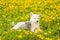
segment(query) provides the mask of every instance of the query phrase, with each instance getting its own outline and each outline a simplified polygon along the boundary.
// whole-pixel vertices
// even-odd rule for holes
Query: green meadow
[[[0,40],[60,40],[60,0],[0,0]],[[21,29],[17,30],[9,30],[13,27],[11,23],[12,23],[14,20],[15,24],[19,22],[26,21],[30,20],[30,12],[33,12],[35,14],[42,14],[42,16],[40,16],[40,27],[43,31],[43,33],[42,33],[38,31],[35,31],[38,33],[33,33],[29,30],[19,30]]]

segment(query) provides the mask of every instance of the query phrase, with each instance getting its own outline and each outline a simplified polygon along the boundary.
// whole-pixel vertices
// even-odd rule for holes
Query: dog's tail
[[[13,27],[15,25],[13,20],[12,25]]]
[[[13,27],[15,26],[14,21],[11,23]],[[12,30],[13,30],[13,28],[9,29]]]

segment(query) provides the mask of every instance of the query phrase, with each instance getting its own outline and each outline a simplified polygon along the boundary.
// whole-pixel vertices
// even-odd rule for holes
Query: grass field
[[[60,40],[60,0],[0,0],[0,40]],[[42,14],[41,19],[40,17],[40,22],[41,26],[40,26],[43,31],[43,33],[35,31],[38,33],[32,33],[32,32],[28,30],[29,31],[25,30],[19,30],[15,31],[13,30],[9,31],[12,27],[11,23],[14,21],[16,25],[17,22],[26,21],[28,21],[30,18],[30,12],[32,12],[36,14]]]

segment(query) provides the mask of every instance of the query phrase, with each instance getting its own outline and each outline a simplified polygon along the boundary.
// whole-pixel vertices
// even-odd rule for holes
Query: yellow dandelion
[[[26,30],[23,30],[23,32],[26,32]]]
[[[57,17],[57,19],[60,19],[60,17]]]
[[[28,29],[27,32],[30,32]]]
[[[38,5],[42,4],[40,3],[42,2],[37,2]]]
[[[13,13],[11,10],[9,13],[9,15]]]
[[[8,32],[5,32],[5,34],[8,34]]]
[[[7,17],[5,15],[1,15],[5,18]]]
[[[37,37],[41,37],[43,35],[40,34],[38,35],[37,36]]]
[[[23,16],[21,19],[24,20]]]
[[[18,9],[17,5],[16,7],[15,5],[15,9]]]
[[[8,7],[7,7],[3,10],[8,10]]]
[[[55,17],[51,18],[54,20],[55,20]]]
[[[56,9],[59,10],[60,10],[60,6],[56,6]]]
[[[60,23],[57,23],[58,26]]]
[[[44,36],[42,36],[41,39],[44,39]]]
[[[1,4],[4,5],[5,3],[5,1],[0,0],[0,6]]]
[[[41,19],[44,21],[44,18]]]
[[[44,13],[41,17],[45,17]]]
[[[54,8],[54,6],[52,5],[49,6],[52,8]]]
[[[10,22],[12,21],[10,20],[9,20]]]
[[[29,34],[29,31],[26,31],[23,33],[28,34]]]
[[[48,2],[52,4],[53,2],[54,1],[50,1]]]
[[[22,35],[19,35],[16,37],[21,38],[22,38]]]
[[[44,39],[44,36],[40,34],[36,36],[40,38],[43,39]]]
[[[58,17],[58,15],[55,16]]]
[[[34,33],[30,32],[28,32],[32,35]]]
[[[46,40],[54,40],[51,38],[46,38]]]
[[[57,39],[60,40],[60,38]]]
[[[48,21],[53,21],[51,19]]]
[[[29,17],[28,13],[26,16],[27,17]]]
[[[59,29],[60,31],[60,28]]]
[[[47,22],[50,20],[46,19],[44,20]]]
[[[25,34],[30,34],[27,32],[25,32]]]
[[[40,29],[36,29],[35,32],[35,33],[39,33],[40,31]]]
[[[51,31],[48,31],[49,34],[51,34]]]
[[[49,33],[45,32],[44,35],[47,35]]]
[[[11,9],[15,8],[14,7],[14,5],[10,4],[9,7]]]
[[[3,25],[1,24],[0,24],[1,26]]]
[[[2,40],[2,37],[0,35],[0,40]]]

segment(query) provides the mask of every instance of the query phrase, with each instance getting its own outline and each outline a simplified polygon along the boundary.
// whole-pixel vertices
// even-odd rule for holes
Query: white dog
[[[32,33],[33,32],[37,29],[40,29],[40,22],[39,24],[41,14],[33,14],[31,11],[30,15],[31,19],[30,17],[31,29]]]
[[[13,21],[12,24],[12,26],[15,26],[11,29],[17,30],[18,29],[24,29],[29,30],[31,26],[30,22],[26,21],[27,22],[20,22],[15,25]]]
[[[28,29],[29,30],[30,29],[33,33],[37,28],[41,28],[39,27],[40,25],[39,20],[41,15],[39,14],[35,14],[31,12],[30,15],[30,21],[22,22],[17,23],[16,26],[13,22],[12,24],[15,26],[11,29],[19,29],[17,28],[24,29]]]

